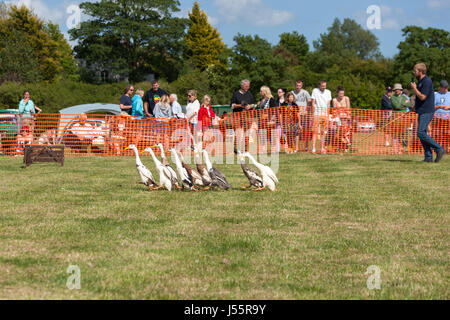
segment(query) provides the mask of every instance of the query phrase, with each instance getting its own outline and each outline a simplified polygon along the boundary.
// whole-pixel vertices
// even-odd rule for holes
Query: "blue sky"
[[[275,45],[279,39],[279,34],[296,30],[305,35],[312,49],[312,42],[318,39],[321,33],[325,33],[336,17],[342,20],[346,18],[352,18],[366,28],[369,16],[366,11],[369,6],[376,5],[380,9],[381,29],[370,30],[379,38],[381,53],[387,57],[393,57],[397,52],[397,45],[403,39],[401,29],[407,25],[417,25],[425,28],[430,27],[444,29],[450,32],[450,0],[424,0],[420,1],[404,0],[391,1],[375,0],[342,0],[338,1],[332,0],[311,1],[299,0],[199,0],[200,6],[208,15],[212,24],[219,30],[225,43],[230,47],[234,46],[233,38],[238,32],[245,34],[257,34]],[[66,9],[71,5],[76,5],[84,1],[78,0],[11,0],[5,2],[22,3],[33,8],[40,17],[60,24],[61,30],[67,32],[67,20],[70,16]],[[185,17],[192,7],[194,0],[180,0],[181,6],[181,12],[177,14]]]

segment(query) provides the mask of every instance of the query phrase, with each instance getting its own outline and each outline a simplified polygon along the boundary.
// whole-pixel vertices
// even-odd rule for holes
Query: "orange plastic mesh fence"
[[[129,144],[135,144],[139,150],[161,143],[166,150],[174,147],[179,150],[189,149],[192,144],[201,143],[203,147],[213,148],[216,154],[233,154],[235,149],[256,153],[275,153],[308,152],[342,154],[380,155],[393,154],[422,154],[423,150],[420,141],[417,137],[417,114],[404,112],[357,109],[348,110],[335,108],[324,114],[318,113],[311,107],[298,107],[280,107],[226,114],[221,118],[211,119],[202,126],[200,122],[184,119],[162,119],[104,115],[88,115],[86,119],[80,119],[80,115],[40,114],[38,115],[0,114],[0,154],[9,156],[23,154],[24,144],[51,145],[64,145],[66,155],[83,155],[92,154],[108,156],[131,155],[131,151],[124,150]],[[448,151],[450,146],[450,118],[435,117],[431,123],[428,132],[438,143]]]

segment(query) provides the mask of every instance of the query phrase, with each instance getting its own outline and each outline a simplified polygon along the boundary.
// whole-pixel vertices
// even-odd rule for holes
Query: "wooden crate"
[[[59,162],[63,167],[64,163],[64,145],[27,145],[24,149],[24,166],[26,167],[30,165],[35,162]]]

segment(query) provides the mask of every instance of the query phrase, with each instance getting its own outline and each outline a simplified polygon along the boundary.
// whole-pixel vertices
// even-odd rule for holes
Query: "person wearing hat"
[[[402,141],[404,136],[406,123],[406,118],[402,119],[405,114],[397,112],[393,112],[391,118],[388,120],[391,122],[390,127],[390,131],[392,139],[393,154],[402,154]],[[393,88],[393,94],[390,100],[393,111],[408,111],[411,106],[411,102],[404,96],[402,91],[403,89],[401,83],[396,83]]]
[[[439,91],[435,93],[435,116],[438,118],[447,118],[447,120],[450,116],[450,94],[448,91],[448,83],[446,80],[442,80],[440,83]]]
[[[435,132],[434,136],[435,136],[438,143],[442,146],[449,152],[450,150],[449,132],[450,130],[450,92],[448,92],[448,83],[446,80],[442,80],[440,83],[439,91],[435,93],[435,113],[436,123],[434,126]]]
[[[391,103],[393,110],[400,111],[406,111],[411,107],[411,103],[408,99],[408,98],[403,95],[403,89],[401,84],[397,83],[396,83],[393,88],[393,93],[394,93],[391,97]]]
[[[430,123],[433,119],[435,112],[435,95],[432,80],[426,75],[427,71],[426,65],[423,63],[419,63],[414,66],[414,76],[418,81],[417,85],[414,81],[411,83],[411,87],[416,96],[415,111],[418,115],[417,137],[419,138],[424,150],[425,157],[424,162],[433,162],[433,155],[432,150],[434,150],[436,154],[435,162],[439,162],[446,152],[433,138],[428,135],[427,130]]]

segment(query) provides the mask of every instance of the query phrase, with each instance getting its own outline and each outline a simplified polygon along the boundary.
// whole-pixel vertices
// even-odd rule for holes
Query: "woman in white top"
[[[200,103],[197,99],[197,91],[195,90],[189,90],[188,93],[188,102],[186,108],[186,117],[188,121],[189,125],[190,133],[190,137],[193,144],[197,143],[196,142],[192,133],[194,132],[196,124],[197,124],[198,120],[198,112],[200,108]]]
[[[197,99],[197,91],[195,90],[189,90],[188,93],[188,102],[186,108],[186,116],[191,124],[196,124],[197,122],[198,116],[198,112],[200,108],[200,104],[198,100]]]

